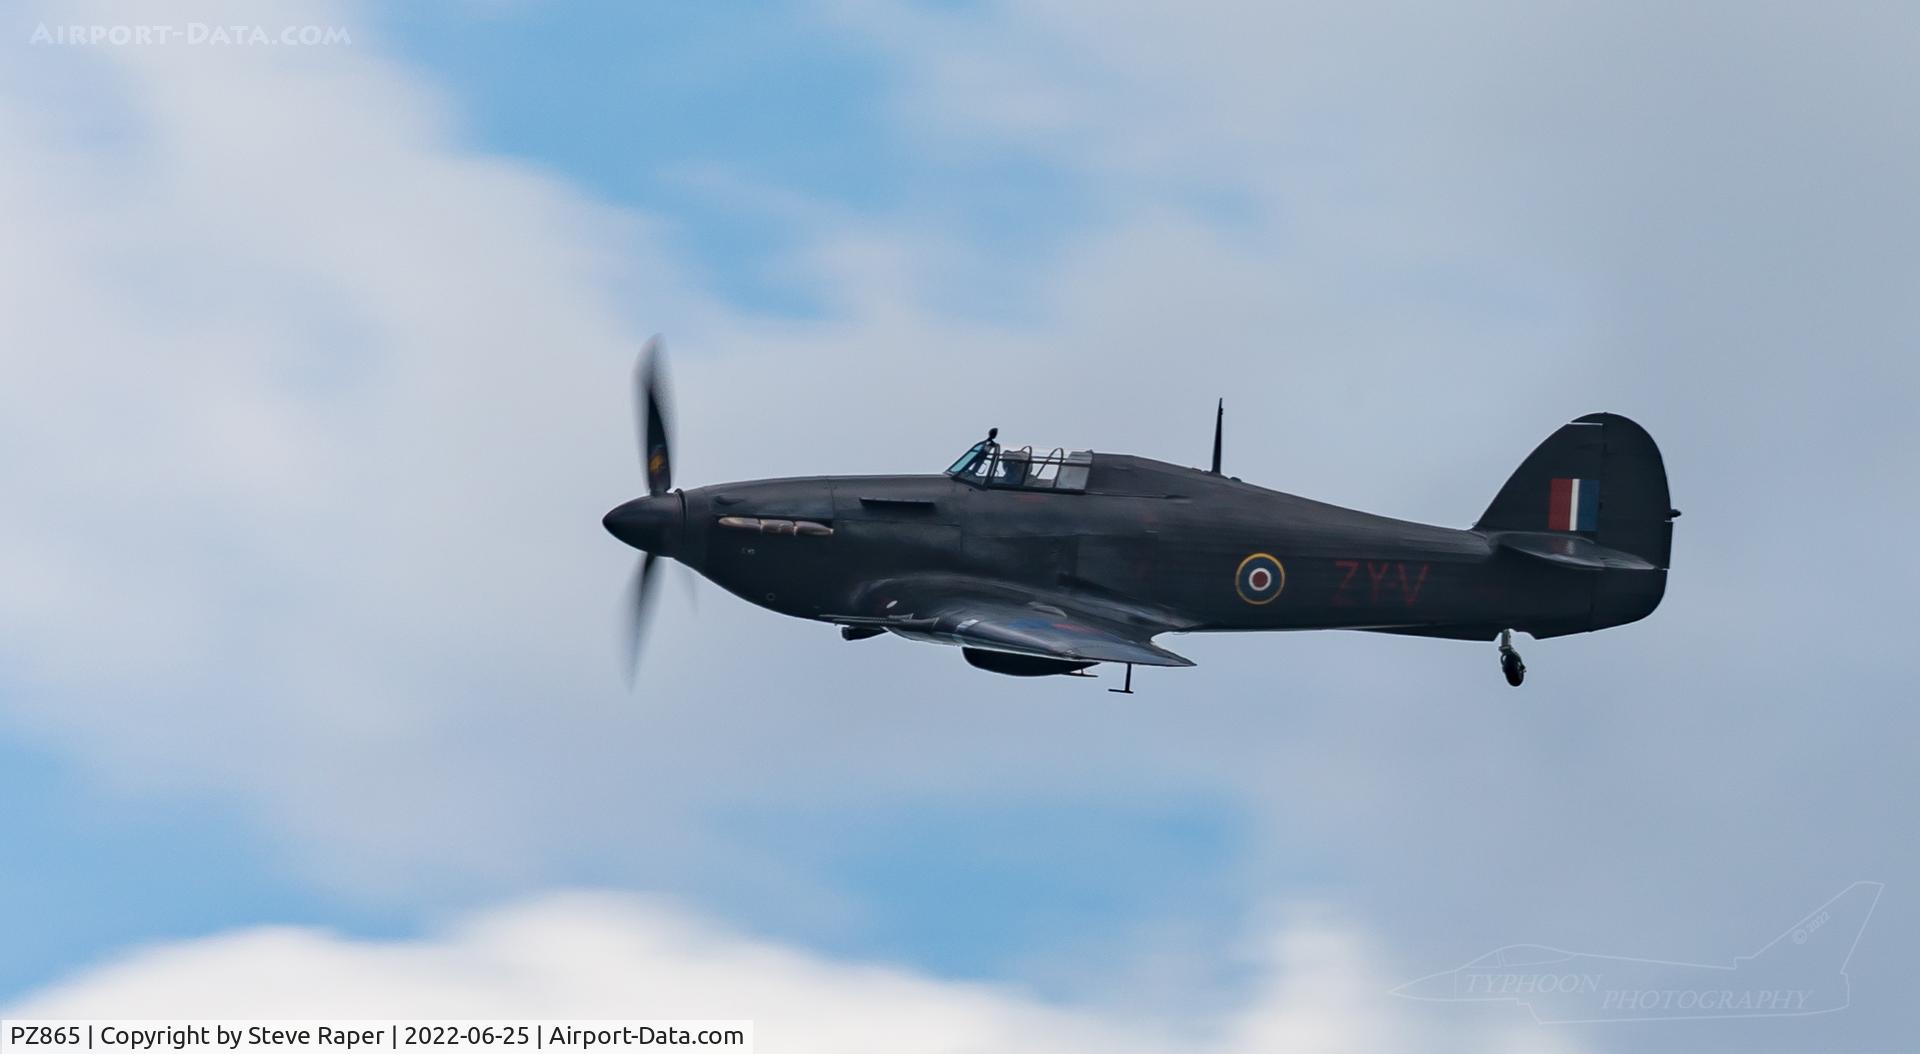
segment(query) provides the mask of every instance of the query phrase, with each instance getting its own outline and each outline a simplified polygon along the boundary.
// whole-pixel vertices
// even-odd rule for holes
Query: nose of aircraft
[[[617,539],[639,550],[660,555],[672,555],[677,546],[683,514],[683,503],[679,494],[663,494],[633,499],[615,508],[604,516],[603,525]]]

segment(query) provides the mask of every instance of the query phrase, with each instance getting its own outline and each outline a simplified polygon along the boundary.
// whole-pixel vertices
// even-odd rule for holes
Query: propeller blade
[[[699,586],[698,579],[694,572],[685,565],[681,565],[680,577],[685,585],[689,609],[696,614],[698,613],[698,604]]]
[[[630,691],[637,679],[638,665],[653,590],[652,582],[658,579],[650,574],[657,557],[649,552],[637,566],[628,586],[625,605],[626,613],[626,667],[627,683]]]
[[[672,490],[672,468],[670,450],[669,400],[664,375],[664,352],[658,336],[649,340],[636,365],[634,372],[637,428],[642,462],[650,494],[659,495]]]

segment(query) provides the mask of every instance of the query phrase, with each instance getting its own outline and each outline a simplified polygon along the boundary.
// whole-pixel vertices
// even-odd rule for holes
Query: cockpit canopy
[[[954,463],[947,473],[951,477],[977,486],[1070,492],[1085,491],[1092,464],[1092,452],[1083,450],[1069,452],[1059,446],[1044,455],[1036,454],[1032,446],[1009,447],[990,439],[976,444]]]

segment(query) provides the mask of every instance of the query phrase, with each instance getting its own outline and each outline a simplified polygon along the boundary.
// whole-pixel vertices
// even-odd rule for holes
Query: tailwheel
[[[1499,650],[1501,670],[1509,686],[1520,687],[1524,680],[1526,668],[1518,651],[1513,648],[1511,641],[1511,629],[1502,631]]]

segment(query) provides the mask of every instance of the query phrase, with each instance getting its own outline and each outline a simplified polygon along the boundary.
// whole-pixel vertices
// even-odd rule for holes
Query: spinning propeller
[[[657,576],[651,574],[656,560],[663,555],[672,555],[680,538],[685,506],[680,495],[672,491],[669,404],[664,376],[664,356],[658,337],[650,339],[633,369],[637,441],[649,495],[620,505],[605,516],[603,526],[618,539],[646,553],[636,567],[627,591],[626,609],[627,673],[630,687],[637,670],[638,657]]]

